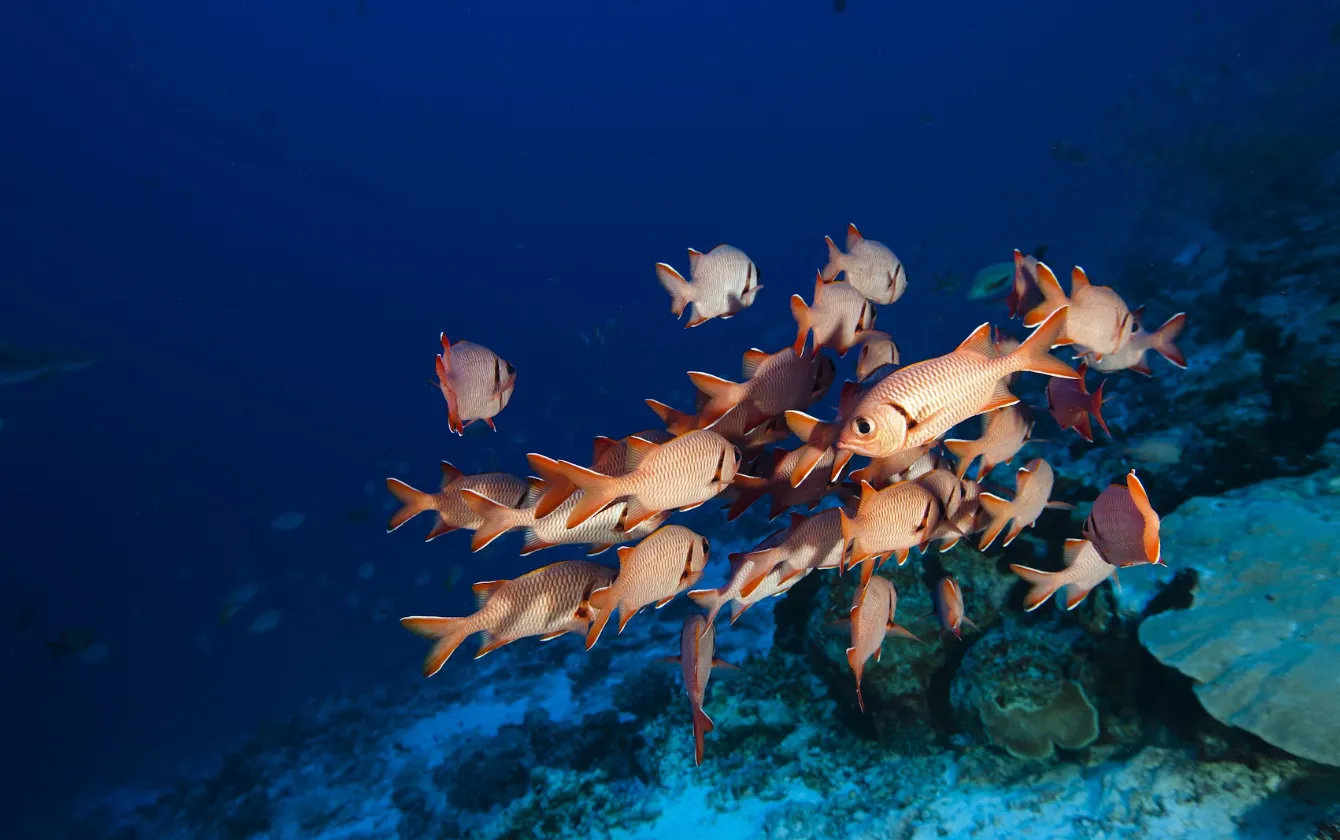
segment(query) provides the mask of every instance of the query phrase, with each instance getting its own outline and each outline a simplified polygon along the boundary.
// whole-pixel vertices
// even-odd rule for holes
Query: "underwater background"
[[[571,837],[1340,837],[1340,46],[1340,2],[923,3],[612,0],[489,3],[344,0],[58,3],[15,0],[0,9],[0,289],[0,648],[3,658],[0,836],[24,838]],[[419,674],[426,646],[397,625],[403,615],[468,616],[472,584],[584,556],[582,545],[521,557],[515,533],[474,554],[460,532],[425,543],[420,519],[388,535],[388,476],[435,490],[443,459],[465,472],[531,473],[527,452],[588,464],[593,439],[661,427],[645,398],[693,411],[692,370],[738,380],[741,353],[789,348],[797,333],[786,298],[813,293],[813,276],[850,223],[898,253],[908,291],[878,314],[906,363],[950,352],[983,321],[1026,335],[980,270],[1042,247],[1068,290],[1071,264],[1149,312],[1150,327],[1185,311],[1184,371],[1151,354],[1152,377],[1108,373],[1102,410],[1112,433],[1088,443],[1047,416],[1044,377],[1025,375],[1016,391],[1037,412],[1036,440],[995,479],[1012,492],[1015,468],[1045,456],[1075,514],[1049,513],[1006,551],[962,545],[880,570],[898,585],[901,620],[925,641],[892,640],[866,670],[859,710],[841,638],[825,628],[851,601],[851,578],[822,570],[717,631],[717,655],[741,668],[712,678],[705,708],[716,723],[698,768],[679,670],[656,660],[678,654],[685,596],[585,651],[579,638],[519,642],[475,662],[466,648],[429,681]],[[1050,603],[1028,613],[1010,562],[1056,569],[1097,493],[1137,469],[1162,522],[1164,567],[1133,568],[1070,611]],[[748,252],[764,285],[748,310],[686,331],[653,269],[724,242]],[[492,432],[478,423],[453,436],[432,364],[441,334],[486,345],[516,367],[516,389]],[[723,584],[727,560],[785,524],[760,505],[733,523],[715,502],[673,518],[713,541],[701,588]],[[1070,697],[1092,707],[1098,730],[1069,748],[1042,716],[1007,733],[978,719],[982,699]],[[937,639],[931,586],[948,569],[958,577],[975,630]],[[809,413],[831,420],[838,386]],[[838,361],[838,383],[854,377],[854,352]]]

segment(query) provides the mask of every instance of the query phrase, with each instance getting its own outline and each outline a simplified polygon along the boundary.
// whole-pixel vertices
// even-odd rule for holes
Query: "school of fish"
[[[1032,439],[1034,415],[1010,390],[1020,373],[1047,376],[1047,408],[1060,429],[1093,441],[1093,421],[1111,438],[1103,413],[1104,383],[1088,391],[1087,371],[1150,373],[1145,354],[1151,349],[1181,369],[1187,362],[1173,342],[1187,321],[1180,312],[1151,334],[1142,330],[1143,308],[1132,310],[1113,288],[1092,284],[1083,268],[1074,267],[1068,296],[1047,264],[1015,250],[1006,305],[1031,333],[1013,339],[984,323],[946,354],[900,366],[900,351],[889,334],[875,330],[876,307],[894,304],[908,288],[904,266],[889,248],[849,225],[845,252],[826,236],[828,256],[808,303],[798,293],[789,300],[798,335],[790,347],[745,352],[739,382],[697,370],[687,375],[701,394],[694,414],[646,400],[663,425],[619,438],[595,437],[589,466],[531,452],[532,478],[502,473],[467,475],[442,461],[440,490],[426,493],[392,477],[386,486],[402,506],[387,525],[392,532],[420,513],[432,513],[429,541],[459,529],[471,531],[474,552],[513,530],[523,531],[522,555],[560,545],[585,545],[590,557],[617,546],[618,568],[587,560],[556,561],[515,579],[474,583],[477,611],[464,617],[410,616],[400,620],[405,629],[432,641],[422,674],[434,676],[466,637],[483,634],[476,658],[523,638],[553,639],[574,632],[593,648],[617,611],[617,634],[647,605],[660,609],[682,594],[705,611],[685,618],[677,656],[691,708],[695,764],[701,764],[712,722],[702,708],[713,667],[735,667],[717,657],[715,619],[728,604],[732,625],[755,603],[783,594],[812,571],[861,567],[848,621],[851,643],[846,652],[862,711],[861,678],[872,656],[879,663],[886,635],[921,641],[895,621],[898,594],[891,578],[875,573],[891,556],[901,567],[914,549],[946,551],[969,536],[983,552],[1001,537],[1007,546],[1048,509],[1074,509],[1052,498],[1054,471],[1041,457],[1016,470],[1013,492],[989,479],[994,467],[1011,464]],[[1067,539],[1061,571],[1009,566],[1028,586],[1023,607],[1035,611],[1063,589],[1065,609],[1075,609],[1095,587],[1127,566],[1162,563],[1158,516],[1133,470],[1099,495],[1077,538]],[[689,281],[666,262],[654,267],[677,318],[690,308],[689,328],[737,314],[754,303],[762,287],[758,267],[742,250],[723,244],[705,252],[689,249]],[[480,420],[492,427],[512,396],[518,372],[490,348],[442,336],[435,369],[452,433]],[[712,553],[709,538],[666,519],[718,499],[732,520],[766,496],[771,520],[799,505],[808,509],[749,551],[731,555],[728,581],[715,589],[696,588]],[[953,574],[936,581],[932,591],[942,639],[975,629]],[[835,418],[823,420],[807,413],[835,384],[837,365],[824,349],[842,357],[859,346],[855,380],[843,384]],[[977,439],[946,438],[950,430],[980,416]],[[1051,352],[1060,346],[1074,350],[1077,369]],[[793,434],[799,446],[773,447]],[[814,513],[829,496],[840,503]],[[842,477],[857,456],[867,461]]]

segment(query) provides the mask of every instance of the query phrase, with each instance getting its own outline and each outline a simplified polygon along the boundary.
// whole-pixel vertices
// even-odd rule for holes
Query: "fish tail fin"
[[[796,356],[802,356],[811,327],[811,310],[800,295],[792,294],[790,301],[790,310],[797,324],[797,338],[792,346]]]
[[[386,489],[403,505],[390,519],[387,525],[388,533],[396,530],[408,521],[419,514],[433,509],[433,498],[431,494],[420,491],[395,478],[386,478]]]
[[[1014,515],[1014,506],[1012,502],[990,493],[984,493],[979,494],[978,500],[982,509],[989,517],[989,523],[979,543],[979,551],[985,551],[994,541]],[[1005,542],[1007,546],[1017,534],[1012,532]]]
[[[1053,312],[1030,334],[1026,340],[1007,357],[1011,362],[1011,371],[1026,371],[1059,378],[1080,379],[1078,372],[1063,361],[1050,353],[1052,348],[1071,343],[1062,336],[1068,307],[1062,306]]]
[[[705,627],[712,625],[725,602],[720,591],[716,589],[701,589],[689,591],[688,596],[696,605],[708,611],[707,612]]]
[[[1024,600],[1024,606],[1027,611],[1031,612],[1037,609],[1055,594],[1065,582],[1059,572],[1046,572],[1017,564],[1010,564],[1010,569],[1031,586]]]
[[[1043,302],[1024,314],[1024,326],[1031,328],[1041,323],[1059,309],[1068,305],[1069,301],[1054,273],[1046,264],[1039,262],[1036,267],[1036,284],[1043,297]]]
[[[946,439],[941,443],[957,461],[955,473],[960,480],[964,477],[978,455],[976,440]]]
[[[695,766],[701,766],[704,753],[704,736],[713,731],[714,725],[711,719],[699,705],[695,704],[693,710],[693,727],[695,758]]]
[[[1156,331],[1152,340],[1152,347],[1169,362],[1182,369],[1187,369],[1187,364],[1184,355],[1173,342],[1186,325],[1186,313],[1178,313],[1169,319]]]
[[[585,637],[585,649],[590,650],[597,642],[614,611],[610,588],[607,586],[593,591],[587,601],[589,609],[594,615]]]
[[[698,422],[696,417],[677,410],[668,405],[652,399],[646,399],[646,403],[657,415],[661,419],[669,433],[677,436],[698,429]]]
[[[740,403],[742,394],[741,385],[706,373],[691,371],[687,374],[694,386],[708,398],[707,403],[700,409],[699,420],[702,428],[709,428]]]
[[[424,677],[431,677],[439,672],[447,660],[465,639],[475,631],[466,618],[426,616],[408,616],[400,620],[401,625],[416,635],[433,640],[434,644],[423,664],[422,671]]]
[[[828,261],[821,271],[820,275],[825,282],[830,282],[836,278],[838,274],[843,271],[842,262],[843,254],[831,237],[825,236],[825,240],[828,254]]]
[[[808,478],[827,451],[827,449],[807,444],[800,449],[797,455],[797,463],[788,479],[792,488],[796,488]]]
[[[1112,440],[1112,435],[1102,415],[1104,380],[1094,392],[1091,396],[1090,412],[1108,438]]]
[[[740,516],[751,506],[761,498],[768,493],[770,482],[766,479],[737,473],[730,486],[736,489],[737,494],[728,511],[727,520],[732,521]]]
[[[443,352],[435,358],[435,368],[438,381],[438,386],[448,406],[449,422],[449,429],[459,435],[463,435],[464,426],[459,413],[459,401],[454,390],[450,385],[449,376],[451,368],[451,356],[450,341],[442,332],[439,337]]]
[[[462,501],[477,515],[483,520],[480,526],[474,530],[471,541],[471,552],[478,552],[505,533],[517,527],[517,522],[507,520],[514,514],[514,509],[487,497],[470,488],[463,488],[460,492]]]
[[[665,290],[672,296],[672,314],[678,318],[682,317],[684,310],[693,299],[693,289],[691,285],[677,270],[665,263],[656,263],[656,270],[657,278]]]
[[[578,490],[580,485],[570,480],[569,474],[564,468],[564,463],[536,453],[526,455],[530,466],[545,483],[545,491],[533,511],[536,520],[546,517],[564,503],[574,493]]]
[[[740,588],[739,598],[747,598],[754,593],[757,589],[771,573],[777,565],[786,559],[783,553],[774,548],[750,554],[749,556],[753,563],[749,578]]]

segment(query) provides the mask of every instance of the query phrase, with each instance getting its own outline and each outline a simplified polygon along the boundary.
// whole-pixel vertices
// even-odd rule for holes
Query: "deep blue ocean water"
[[[828,234],[839,240],[848,221],[894,248],[907,266],[909,292],[880,315],[907,359],[945,353],[1000,306],[936,288],[932,276],[953,273],[961,289],[977,269],[1045,241],[1053,262],[1102,276],[1124,268],[1136,240],[1162,237],[1170,256],[1198,234],[1178,213],[1216,186],[1202,177],[1180,190],[1168,150],[1208,125],[1229,132],[1268,120],[1295,119],[1297,133],[1333,133],[1337,88],[1314,81],[1340,64],[1335,2],[899,3],[852,0],[841,15],[826,1],[574,0],[565,3],[349,0],[57,3],[16,0],[0,8],[0,338],[15,345],[70,348],[97,358],[91,368],[0,390],[0,625],[5,815],[60,811],[107,784],[162,776],[322,697],[415,673],[424,650],[394,620],[404,613],[465,614],[471,580],[513,577],[537,565],[508,547],[472,557],[459,537],[422,545],[420,521],[388,538],[382,481],[389,474],[432,489],[439,461],[527,473],[526,451],[583,460],[596,433],[618,437],[656,424],[644,397],[692,409],[691,369],[737,378],[744,349],[785,347],[795,335],[785,298],[810,292]],[[759,303],[739,316],[688,331],[672,317],[651,266],[722,242],[746,249],[764,273]],[[518,369],[518,387],[494,434],[453,437],[431,377],[440,332],[489,345]],[[106,658],[53,657],[45,644],[70,628],[91,628]],[[221,623],[223,599],[248,581],[261,586],[247,612]],[[248,634],[247,622],[272,607],[284,615],[272,633]],[[274,531],[270,521],[291,510],[307,517],[297,530]],[[447,590],[439,579],[458,563],[466,580]]]

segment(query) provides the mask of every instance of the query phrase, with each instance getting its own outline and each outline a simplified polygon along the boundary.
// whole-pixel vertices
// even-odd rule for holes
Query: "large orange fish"
[[[746,428],[751,429],[792,409],[804,409],[824,396],[833,382],[836,364],[827,356],[797,357],[789,348],[772,354],[753,348],[744,355],[745,382],[737,383],[706,373],[692,371],[687,374],[695,386],[709,398],[698,415],[705,428],[710,428],[734,408],[743,404],[749,411]]]
[[[910,549],[927,541],[945,519],[942,502],[931,490],[917,482],[904,482],[876,492],[867,482],[862,482],[859,502],[854,516],[843,512],[841,521],[845,560],[843,568],[850,568],[872,560],[862,571],[862,587],[869,580],[875,566],[874,559],[889,554],[895,554],[900,565],[906,561]]]
[[[1066,610],[1074,610],[1098,584],[1115,574],[1117,567],[1105,561],[1091,542],[1081,539],[1066,539],[1064,554],[1065,569],[1055,572],[1046,572],[1017,564],[1010,564],[1011,570],[1032,586],[1024,599],[1025,609],[1030,612],[1036,610],[1062,588],[1066,587],[1067,594],[1065,604]]]
[[[1088,358],[1093,369],[1107,373],[1128,369],[1150,377],[1152,372],[1145,359],[1148,350],[1154,350],[1179,369],[1187,369],[1187,362],[1180,349],[1173,343],[1185,326],[1187,314],[1179,313],[1170,318],[1153,333],[1146,332],[1139,326],[1125,346],[1116,352],[1095,360],[1091,353]],[[1135,314],[1137,322],[1142,310],[1137,310]]]
[[[881,576],[873,576],[865,587],[856,589],[853,605],[850,612],[852,645],[846,649],[847,659],[855,677],[858,703],[861,711],[865,711],[861,685],[865,663],[873,655],[877,663],[881,660],[882,644],[887,633],[916,641],[921,640],[895,622],[897,594],[892,582]]]
[[[1077,345],[1098,359],[1119,351],[1130,339],[1132,332],[1132,314],[1124,300],[1110,287],[1091,285],[1083,269],[1077,266],[1072,271],[1072,289],[1068,299],[1054,274],[1044,263],[1037,263],[1038,287],[1043,296],[1043,302],[1027,312],[1024,319],[1025,326],[1031,327],[1041,323],[1061,308],[1067,309],[1062,335],[1064,343]]]
[[[459,341],[452,345],[443,332],[440,338],[442,353],[435,358],[438,385],[448,405],[450,429],[461,436],[464,428],[477,420],[482,420],[496,431],[493,418],[506,407],[514,390],[516,375],[514,367],[486,347],[466,341]]]
[[[539,636],[544,642],[566,633],[584,631],[591,621],[590,594],[615,579],[615,569],[587,561],[564,561],[537,569],[513,580],[486,581],[474,584],[477,612],[464,617],[409,616],[401,619],[401,625],[415,634],[435,641],[423,665],[423,675],[428,678],[438,673],[460,643],[477,631],[485,634],[475,659],[521,638]]]
[[[461,491],[465,489],[473,490],[486,498],[510,506],[521,505],[530,486],[526,479],[506,473],[488,473],[466,476],[448,462],[441,461],[441,490],[437,493],[429,493],[418,490],[395,478],[386,479],[386,487],[403,505],[391,518],[387,526],[387,533],[394,531],[418,514],[431,511],[437,514],[437,520],[425,540],[429,541],[457,529],[477,529],[482,521],[462,499]]]
[[[996,464],[1008,464],[1029,440],[1034,424],[1031,413],[1025,404],[1017,404],[983,414],[982,435],[975,440],[945,439],[944,446],[957,460],[956,475],[962,477],[966,475],[972,464],[979,456],[982,460],[977,473],[978,480],[985,480]],[[1051,380],[1056,382],[1069,380]]]
[[[1079,378],[1072,380],[1053,379],[1049,381],[1046,393],[1048,409],[1062,431],[1073,429],[1087,442],[1092,442],[1093,434],[1090,416],[1097,422],[1110,440],[1112,436],[1100,411],[1104,402],[1102,381],[1095,392],[1089,393],[1085,384],[1086,365],[1082,362],[1078,368]]]
[[[622,631],[631,617],[644,607],[654,603],[658,610],[671,602],[676,595],[692,586],[701,576],[711,550],[708,539],[682,526],[666,525],[633,547],[622,547],[618,550],[620,572],[610,585],[591,594],[590,603],[596,615],[587,633],[586,648],[590,649],[599,638],[609,618],[617,607],[619,613],[618,632]]]
[[[826,281],[834,280],[839,273],[843,273],[847,281],[875,304],[891,304],[904,294],[907,283],[903,265],[890,249],[877,241],[865,239],[854,224],[849,224],[846,239],[847,253],[843,254],[830,237],[825,237],[828,253],[828,262],[821,272],[821,277]]]
[[[1108,563],[1119,568],[1150,563],[1162,566],[1159,516],[1153,509],[1143,485],[1133,470],[1128,474],[1126,485],[1113,484],[1104,490],[1095,501],[1083,527],[1082,536],[1093,544]]]
[[[703,710],[706,689],[713,667],[735,669],[739,667],[715,657],[715,629],[700,613],[687,615],[681,632],[680,655],[671,659],[680,663],[685,689],[692,705],[695,752],[695,766],[701,766],[704,751],[704,735],[714,730],[713,722]]]
[[[685,434],[659,445],[633,437],[628,440],[628,452],[625,462],[630,472],[620,476],[610,476],[564,461],[556,461],[535,453],[527,455],[532,468],[551,485],[562,482],[566,489],[558,493],[547,493],[537,507],[536,517],[546,516],[564,502],[575,488],[582,490],[582,497],[566,519],[566,527],[574,528],[615,502],[626,501],[625,515],[619,529],[628,531],[659,513],[675,509],[690,510],[708,501],[730,485],[736,476],[741,456],[740,450],[713,431],[701,430]]]
[[[790,303],[791,312],[797,324],[798,334],[793,349],[797,356],[803,355],[809,334],[813,334],[812,355],[817,355],[823,347],[833,348],[840,356],[845,356],[848,350],[864,338],[871,338],[876,315],[875,306],[859,290],[847,283],[825,281],[820,274],[816,279],[812,303],[808,306],[800,295],[792,295]],[[887,334],[879,333],[878,337],[887,339]]]
[[[688,248],[691,282],[687,281],[674,268],[664,263],[656,263],[656,273],[661,284],[672,297],[672,314],[681,318],[685,307],[692,303],[693,313],[685,328],[695,327],[713,318],[729,318],[751,305],[760,289],[759,272],[752,260],[740,250],[722,243],[705,254]]]
[[[1040,458],[1036,458],[1017,471],[1015,498],[1011,501],[991,493],[982,493],[979,497],[979,502],[990,520],[979,544],[979,550],[985,551],[1009,522],[1013,521],[1013,525],[1004,542],[1006,547],[1017,538],[1025,528],[1032,527],[1044,509],[1073,510],[1072,504],[1049,501],[1054,482],[1054,473],[1049,463]]]
[[[951,353],[897,369],[867,391],[853,410],[854,418],[843,427],[837,447],[878,459],[935,440],[955,425],[971,416],[1018,403],[1001,379],[1015,371],[1029,371],[1059,378],[1076,378],[1079,374],[1048,351],[1059,344],[1066,310],[1062,307],[1038,327],[1018,349],[1005,356],[997,356],[989,324],[983,324]]]

